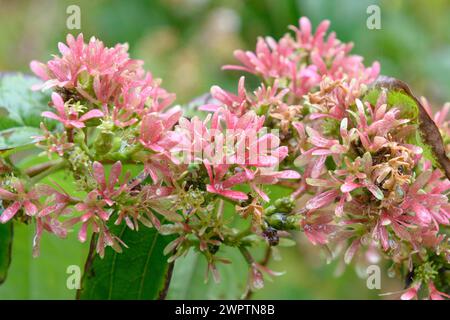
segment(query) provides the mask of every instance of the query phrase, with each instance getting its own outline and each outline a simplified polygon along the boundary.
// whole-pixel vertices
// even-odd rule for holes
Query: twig
[[[54,160],[47,162],[38,164],[27,169],[26,170],[25,172],[30,178],[35,176],[55,165],[59,164],[60,160]]]
[[[171,262],[168,267],[168,270],[165,279],[164,285],[160,292],[159,293],[158,300],[165,300],[169,290],[171,280],[173,273],[174,266],[174,262]]]
[[[67,164],[65,160],[58,160],[58,162],[53,164],[53,165],[48,167],[47,169],[42,171],[35,175],[31,178],[30,183],[32,185],[43,179],[49,175],[58,171],[65,167]]]

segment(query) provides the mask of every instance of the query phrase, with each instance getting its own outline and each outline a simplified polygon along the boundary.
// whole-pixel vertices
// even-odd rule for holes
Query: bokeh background
[[[111,46],[118,42],[129,42],[132,57],[145,60],[145,67],[163,80],[163,86],[177,94],[177,102],[183,104],[208,91],[213,83],[234,91],[240,73],[220,70],[221,65],[235,62],[232,53],[237,48],[254,49],[257,36],[269,35],[277,38],[283,35],[290,24],[296,24],[300,16],[309,16],[315,27],[323,19],[331,19],[331,27],[341,40],[355,42],[354,52],[363,56],[367,64],[375,60],[380,61],[383,74],[397,77],[409,83],[417,95],[426,95],[436,108],[450,99],[450,0],[444,0],[327,0],[147,0],[137,1],[101,0],[63,1],[59,0],[23,1],[0,0],[0,72],[11,71],[29,72],[28,63],[33,59],[48,61],[51,54],[57,53],[57,41],[63,41],[68,32],[79,33],[66,29],[66,7],[75,4],[81,8],[81,31],[86,37],[95,36]],[[379,294],[402,289],[403,284],[392,279],[383,271],[382,290],[367,290],[363,271],[356,268],[342,269],[340,261],[326,263],[326,255],[300,238],[298,247],[280,249],[282,260],[271,262],[270,266],[277,271],[284,270],[286,274],[266,284],[265,288],[253,295],[253,298],[268,299],[380,299]],[[40,259],[33,259],[31,255],[32,228],[19,225],[15,228],[13,259],[8,279],[0,288],[0,299],[73,299],[75,292],[66,288],[67,265],[82,265],[87,252],[87,245],[79,244],[73,235],[65,242],[50,236],[43,239]],[[370,30],[366,27],[367,7],[375,3],[381,7],[381,30]]]

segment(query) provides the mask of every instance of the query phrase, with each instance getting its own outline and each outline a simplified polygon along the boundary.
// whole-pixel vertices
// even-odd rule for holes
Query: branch
[[[57,162],[36,174],[31,178],[30,183],[31,185],[35,184],[49,175],[58,171],[62,169],[66,166],[67,166],[67,162],[63,159],[59,160],[57,160]]]
[[[159,294],[158,300],[165,300],[168,293],[173,273],[174,266],[174,262],[171,262],[169,265],[167,274],[166,275],[164,285],[162,289]]]
[[[29,168],[24,172],[31,178],[45,171],[51,167],[59,164],[60,162],[60,160],[54,160],[47,162],[38,164]]]

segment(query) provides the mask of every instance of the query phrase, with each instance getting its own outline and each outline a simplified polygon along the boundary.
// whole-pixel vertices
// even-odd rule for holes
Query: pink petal
[[[372,195],[379,200],[382,200],[384,197],[384,195],[380,188],[374,184],[369,182],[369,183],[366,184],[366,188],[372,193]]]
[[[353,182],[347,182],[342,185],[341,185],[340,189],[343,193],[347,193],[353,191],[355,189],[360,187],[361,186],[357,183]]]
[[[267,194],[260,189],[256,184],[252,183],[251,186],[252,188],[264,201],[269,202],[270,200],[270,199]]]
[[[40,211],[38,215],[39,217],[43,217],[48,215],[53,212],[57,210],[58,206],[61,207],[62,204],[56,204],[54,205],[45,207],[45,208]]]
[[[305,42],[309,41],[311,36],[311,29],[312,29],[310,21],[307,17],[302,17],[299,19],[299,23],[300,29],[297,31],[299,31],[299,35],[301,35],[301,40]]]
[[[15,215],[21,207],[22,206],[20,202],[15,202],[11,205],[6,209],[5,209],[0,217],[0,221],[1,223],[5,223],[14,217]]]
[[[60,116],[61,116],[65,115],[65,111],[64,102],[60,95],[58,93],[54,92],[53,92],[51,96],[53,104],[55,108],[58,112]]]
[[[338,190],[331,190],[324,192],[308,200],[306,204],[306,210],[313,210],[321,208],[326,206],[330,204],[334,201],[338,194]]]
[[[87,237],[87,231],[88,223],[83,223],[78,234],[78,238],[80,242],[84,243],[86,241]]]
[[[109,179],[109,188],[110,186],[111,190],[118,181],[122,171],[122,165],[120,161],[116,161],[118,162],[114,163],[111,169]]]
[[[417,295],[417,290],[418,290],[415,285],[414,287],[409,288],[404,294],[401,295],[401,300],[410,300],[416,297]]]
[[[5,200],[15,200],[17,197],[17,195],[4,189],[0,188],[0,199]]]
[[[84,128],[85,126],[83,122],[74,120],[70,120],[72,121],[65,121],[65,123],[64,123],[66,127],[67,127]]]
[[[246,172],[242,172],[232,176],[223,182],[222,185],[223,188],[229,188],[235,185],[244,183],[248,181],[249,179]]]
[[[30,201],[24,201],[23,204],[25,211],[26,214],[30,216],[33,216],[37,214],[38,210],[37,206]]]
[[[94,178],[100,186],[101,186],[102,190],[106,189],[106,185],[104,168],[102,164],[96,161],[95,161],[93,165],[93,174]]]
[[[48,111],[44,111],[46,112],[42,112],[41,116],[44,117],[45,117],[56,120],[61,122],[65,122],[65,119],[64,119],[59,116],[58,116],[52,112]]]
[[[420,220],[426,224],[429,224],[431,221],[431,215],[429,211],[422,205],[416,202],[415,201],[412,205],[412,208],[417,215],[417,216]]]
[[[40,241],[42,233],[44,227],[41,219],[37,219],[36,222],[36,231],[33,240],[33,248],[32,253],[33,257],[38,257],[40,253]]]
[[[379,226],[378,227],[378,236],[382,245],[384,251],[387,251],[389,248],[389,238],[388,233],[385,227],[381,225]]]
[[[37,76],[43,80],[48,80],[49,78],[46,65],[40,62],[33,60],[30,64],[30,68]]]
[[[62,55],[66,55],[70,53],[71,51],[68,46],[61,42],[58,43],[58,48],[60,52]]]
[[[348,264],[350,263],[353,258],[353,257],[359,248],[361,243],[360,240],[360,238],[356,238],[348,248],[345,253],[344,258],[345,263]]]
[[[280,179],[300,179],[301,177],[300,173],[296,172],[298,171],[290,170],[286,170],[282,171],[281,171],[277,173],[276,172],[276,177]]]
[[[218,110],[221,107],[214,104],[206,104],[201,106],[198,109],[202,111],[210,112],[214,112]]]
[[[93,109],[95,110],[91,110],[82,116],[81,117],[79,120],[83,122],[90,119],[95,118],[99,118],[104,116],[104,113],[101,111],[97,109]]]
[[[247,200],[248,198],[248,197],[245,193],[237,191],[231,190],[223,190],[219,192],[219,194],[231,199],[239,201],[242,200]]]

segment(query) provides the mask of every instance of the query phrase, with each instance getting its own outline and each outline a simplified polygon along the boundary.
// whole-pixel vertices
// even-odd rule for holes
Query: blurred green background
[[[208,91],[213,83],[235,91],[238,72],[222,72],[219,66],[235,62],[232,53],[237,48],[253,49],[258,35],[269,35],[279,37],[286,33],[288,24],[296,24],[300,16],[309,16],[315,27],[323,19],[331,19],[331,27],[341,40],[355,42],[354,53],[364,56],[367,64],[375,60],[380,61],[383,74],[397,77],[409,83],[417,95],[425,95],[437,107],[450,98],[450,0],[385,0],[340,0],[336,1],[318,0],[172,0],[122,1],[116,0],[50,1],[14,1],[0,0],[0,72],[9,71],[29,72],[28,65],[31,59],[46,61],[57,52],[57,41],[63,41],[67,32],[78,33],[66,29],[66,7],[75,4],[81,8],[81,30],[87,38],[94,35],[111,46],[118,42],[129,42],[132,57],[144,60],[146,68],[162,79],[164,87],[177,94],[177,102],[182,104]],[[281,250],[282,260],[271,262],[271,267],[286,274],[266,284],[265,288],[255,294],[254,299],[377,299],[379,293],[402,289],[402,284],[384,276],[381,290],[367,290],[365,279],[360,277],[355,269],[349,268],[339,278],[335,275],[342,262],[326,263],[325,255],[300,238],[298,247]],[[75,292],[66,288],[66,267],[73,264],[82,266],[88,245],[79,244],[72,234],[66,242],[44,235],[40,259],[31,258],[32,227],[17,225],[15,231],[13,259],[8,279],[0,288],[0,299],[72,299]],[[381,7],[381,30],[370,30],[366,27],[367,7],[375,3]]]

